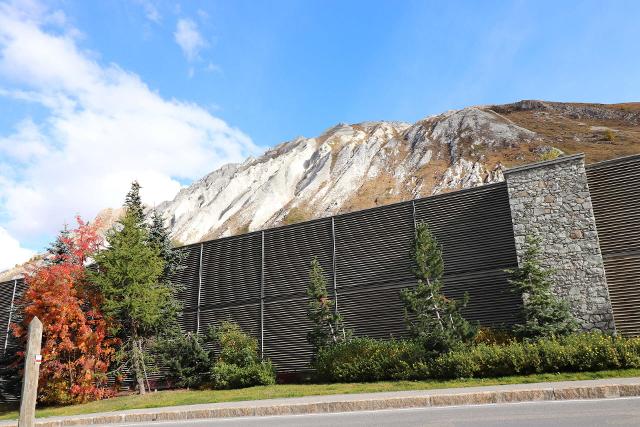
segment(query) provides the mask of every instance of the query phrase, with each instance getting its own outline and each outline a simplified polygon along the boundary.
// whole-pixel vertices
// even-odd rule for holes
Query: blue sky
[[[124,2],[79,2],[64,8],[86,37],[82,44],[98,53],[104,61],[111,61],[136,73],[164,96],[191,100],[214,110],[215,114],[248,133],[258,145],[271,145],[298,135],[314,135],[338,121],[353,122],[376,119],[415,120],[430,114],[474,104],[509,102],[525,98],[580,101],[615,102],[640,99],[640,3],[636,1],[544,2],[470,1],[466,2],[326,1],[237,1],[158,3],[159,23],[146,21],[144,7]],[[173,38],[177,19],[193,19],[207,44],[194,62],[188,65]],[[205,71],[210,63],[218,71]]]
[[[1,2],[0,19],[0,249],[0,270],[44,246],[64,222],[71,222],[76,213],[91,219],[101,208],[118,206],[131,179],[142,180],[145,201],[152,204],[171,197],[181,187],[226,162],[237,161],[299,135],[314,136],[336,123],[383,119],[413,121],[442,111],[478,104],[504,103],[530,98],[562,101],[619,102],[640,100],[640,1],[445,1],[186,1],[28,1]]]

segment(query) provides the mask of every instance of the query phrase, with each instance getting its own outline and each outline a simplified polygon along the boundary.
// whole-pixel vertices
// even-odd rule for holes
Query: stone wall
[[[584,155],[580,154],[512,169],[505,172],[508,189],[517,254],[519,261],[525,250],[525,239],[528,234],[541,239],[542,265],[554,270],[553,279],[555,293],[569,301],[572,311],[585,330],[598,329],[606,331],[614,330],[613,316],[599,243],[584,163]]]

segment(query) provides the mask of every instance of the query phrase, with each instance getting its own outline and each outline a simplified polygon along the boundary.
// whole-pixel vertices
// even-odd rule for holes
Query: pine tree
[[[133,373],[141,394],[145,393],[146,364],[145,360],[146,348],[152,338],[175,324],[180,305],[175,298],[173,288],[164,277],[165,263],[158,248],[148,244],[149,238],[148,230],[140,224],[140,216],[133,203],[128,205],[125,215],[119,222],[119,226],[107,233],[108,248],[96,254],[95,260],[99,270],[93,275],[93,280],[104,295],[103,312],[115,322],[114,332],[124,339],[120,354],[121,368],[129,367]]]
[[[149,240],[150,244],[158,249],[161,256],[165,262],[164,276],[168,278],[173,274],[184,268],[183,264],[184,258],[184,253],[174,249],[173,244],[169,236],[168,231],[164,225],[164,221],[158,211],[154,210],[152,215],[150,228],[149,229]]]
[[[423,343],[427,351],[440,353],[449,351],[471,341],[478,329],[463,318],[460,311],[468,303],[468,296],[460,303],[444,296],[442,292],[442,278],[444,270],[444,264],[440,247],[437,241],[425,223],[417,223],[416,231],[412,253],[413,271],[417,279],[417,284],[415,288],[401,290],[401,296],[405,309],[405,318],[414,337]]]
[[[542,267],[539,260],[540,250],[540,241],[532,236],[526,236],[526,250],[521,260],[521,266],[516,269],[506,271],[512,275],[509,281],[516,291],[522,294],[523,298],[522,318],[525,322],[514,325],[514,333],[523,338],[533,339],[543,337],[562,336],[575,332],[578,328],[578,324],[571,312],[567,301],[560,299],[552,292],[550,277],[554,271]]]
[[[318,260],[315,256],[311,263],[309,282],[307,289],[307,295],[309,299],[307,314],[313,325],[311,330],[307,336],[307,341],[313,346],[314,354],[317,354],[318,350],[326,346],[347,340],[350,334],[344,328],[341,315],[335,311],[334,302],[329,298],[327,288],[327,281],[325,277],[324,272]]]

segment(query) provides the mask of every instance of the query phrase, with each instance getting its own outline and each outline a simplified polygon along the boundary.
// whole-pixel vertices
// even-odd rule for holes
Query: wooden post
[[[35,316],[29,324],[27,349],[25,359],[23,383],[21,397],[19,421],[18,427],[33,427],[35,424],[35,412],[41,355],[40,356],[43,326],[40,320]]]

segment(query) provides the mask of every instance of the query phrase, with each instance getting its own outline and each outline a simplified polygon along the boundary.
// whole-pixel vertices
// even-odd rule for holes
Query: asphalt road
[[[412,426],[474,427],[514,426],[523,427],[555,426],[568,427],[633,426],[640,426],[640,398],[621,398],[617,399],[568,401],[539,402],[416,409],[391,410],[288,416],[253,417],[177,422],[157,422],[149,425],[161,427],[187,427],[220,426],[230,427],[245,426],[275,427],[286,426],[310,426],[314,427],[343,425],[356,426],[391,426],[395,427]],[[120,424],[119,426],[138,427],[142,424]]]

